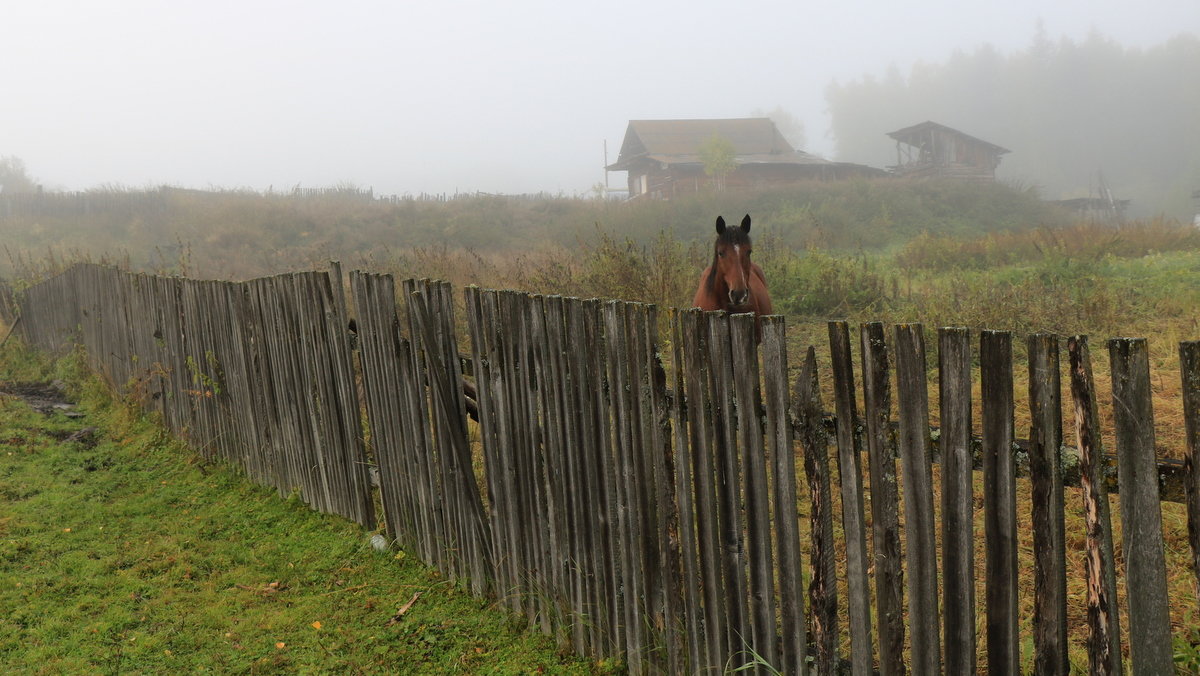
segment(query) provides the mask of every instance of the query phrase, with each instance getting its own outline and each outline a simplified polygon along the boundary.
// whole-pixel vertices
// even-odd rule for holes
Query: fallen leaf
[[[315,629],[320,630],[322,627],[322,623],[319,621],[315,621],[310,625]]]
[[[281,650],[285,648],[285,643],[281,641],[282,642],[277,642],[275,645],[276,649],[277,649]]]

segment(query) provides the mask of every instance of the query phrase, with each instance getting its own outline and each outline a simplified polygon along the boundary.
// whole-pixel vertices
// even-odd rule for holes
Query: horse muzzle
[[[735,290],[731,289],[728,294],[731,307],[742,307],[748,303],[750,294],[748,289]]]

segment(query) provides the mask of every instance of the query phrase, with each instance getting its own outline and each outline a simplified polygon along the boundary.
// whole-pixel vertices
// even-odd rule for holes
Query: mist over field
[[[339,3],[212,2],[194,6],[130,0],[94,5],[55,0],[9,6],[0,25],[0,92],[0,157],[20,159],[31,183],[50,191],[169,186],[276,191],[349,184],[382,195],[475,193],[585,195],[605,179],[604,164],[615,159],[628,119],[728,118],[771,114],[798,148],[825,158],[883,166],[895,162],[889,131],[931,119],[1012,150],[1000,167],[1000,177],[1043,189],[1047,198],[1077,197],[1093,189],[1101,172],[1138,214],[1190,215],[1192,190],[1200,187],[1196,158],[1199,4],[1174,0],[1148,0],[1133,8],[1117,0],[970,4],[931,0],[893,5],[858,0],[820,5],[801,3],[617,3],[582,7],[547,2]],[[6,192],[20,187],[15,180],[0,178]],[[622,186],[620,171],[608,179]]]

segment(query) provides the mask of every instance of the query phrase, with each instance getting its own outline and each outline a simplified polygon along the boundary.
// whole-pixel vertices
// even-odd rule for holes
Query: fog
[[[384,194],[475,192],[583,194],[604,180],[605,143],[614,162],[629,119],[742,117],[779,110],[803,124],[802,149],[837,160],[825,96],[828,85],[949,59],[954,53],[990,45],[1003,54],[1028,47],[1039,29],[1052,39],[1080,39],[1097,32],[1125,46],[1150,47],[1181,33],[1200,33],[1200,4],[1194,0],[1146,0],[1135,5],[1114,0],[1012,0],[1001,3],[919,0],[906,3],[863,2],[514,2],[235,2],[177,3],[119,0],[102,3],[44,1],[7,4],[0,13],[0,156],[16,156],[47,190],[161,185],[285,190],[349,183]],[[1180,86],[1196,87],[1197,73],[1181,74]],[[625,174],[613,174],[613,185],[624,185]]]

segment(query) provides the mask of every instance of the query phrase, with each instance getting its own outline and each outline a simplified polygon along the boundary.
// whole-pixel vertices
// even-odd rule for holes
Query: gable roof
[[[737,163],[833,164],[827,161],[794,149],[781,134],[770,118],[738,118],[731,119],[635,120],[629,122],[618,160],[606,168],[613,171],[627,171],[641,160],[647,159],[666,164],[702,164],[700,148],[716,134],[733,144]]]
[[[986,148],[996,155],[1010,153],[1011,151],[1002,147],[969,135],[955,129],[931,121],[927,121],[922,123],[888,133],[888,136],[900,142],[914,146],[920,146],[927,132],[939,131],[953,135]]]

